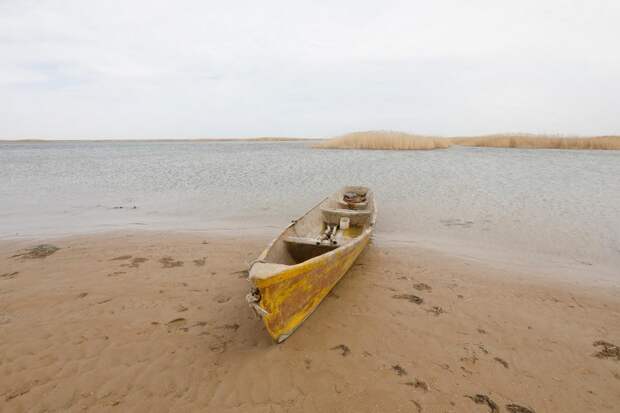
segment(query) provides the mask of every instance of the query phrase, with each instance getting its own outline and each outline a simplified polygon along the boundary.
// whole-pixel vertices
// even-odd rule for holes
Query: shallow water
[[[375,190],[379,207],[377,237],[423,242],[444,242],[484,248],[499,248],[526,253],[559,255],[589,263],[620,265],[620,151],[584,151],[454,148],[432,151],[365,151],[315,150],[300,142],[150,142],[62,143],[0,144],[0,238],[40,236],[125,228],[152,228],[157,229],[262,228],[274,234],[291,219],[302,214],[325,196],[345,184],[369,185]]]

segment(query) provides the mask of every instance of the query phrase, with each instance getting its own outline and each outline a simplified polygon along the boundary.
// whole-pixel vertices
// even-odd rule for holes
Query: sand
[[[247,265],[269,241],[269,235],[233,238],[211,233],[125,232],[42,240],[0,241],[0,411],[70,411],[357,412],[620,412],[620,358],[614,345],[620,344],[620,284],[591,277],[587,282],[573,277],[546,277],[521,267],[509,268],[405,244],[373,242],[319,308],[287,342],[275,346],[245,303]],[[27,249],[42,243],[59,247],[51,253],[28,255]]]

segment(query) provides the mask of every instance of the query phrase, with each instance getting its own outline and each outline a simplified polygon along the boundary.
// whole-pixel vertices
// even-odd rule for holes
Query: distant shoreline
[[[80,143],[123,142],[151,142],[162,143],[171,142],[175,143],[182,142],[194,142],[198,143],[221,142],[276,142],[299,141],[317,141],[324,140],[324,138],[305,138],[283,137],[259,137],[257,138],[199,138],[195,139],[183,138],[177,139],[173,138],[155,139],[22,139],[0,140],[0,144],[9,143],[39,143],[43,144],[52,143]]]
[[[419,135],[401,132],[377,130],[371,131],[354,132],[331,138],[267,137],[245,138],[200,138],[194,139],[184,138],[176,139],[172,138],[158,139],[22,139],[0,140],[0,144],[43,144],[66,143],[206,143],[229,142],[264,142],[268,143],[287,142],[308,142],[312,148],[320,149],[389,150],[431,150],[462,146],[483,148],[530,149],[600,150],[620,150],[620,135],[583,136],[518,133],[502,133],[474,136],[433,136]]]

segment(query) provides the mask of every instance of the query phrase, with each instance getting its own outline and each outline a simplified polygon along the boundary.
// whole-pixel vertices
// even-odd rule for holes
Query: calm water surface
[[[123,228],[192,229],[229,228],[233,230],[262,228],[274,234],[292,218],[299,216],[325,196],[345,184],[370,185],[375,191],[380,205],[377,237],[424,242],[448,242],[484,248],[488,247],[565,256],[590,262],[620,265],[620,152],[457,148],[433,151],[336,151],[310,149],[305,143],[233,142],[151,142],[0,144],[0,238],[40,236]]]

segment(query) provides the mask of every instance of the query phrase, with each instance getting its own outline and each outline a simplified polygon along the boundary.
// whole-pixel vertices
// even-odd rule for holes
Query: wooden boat
[[[287,339],[316,308],[352,265],[369,241],[376,219],[376,208],[373,193],[367,187],[347,186],[325,199],[300,218],[292,222],[262,253],[251,265],[249,271],[249,279],[253,287],[246,297],[251,308],[262,318],[268,332],[275,341],[279,343]]]

